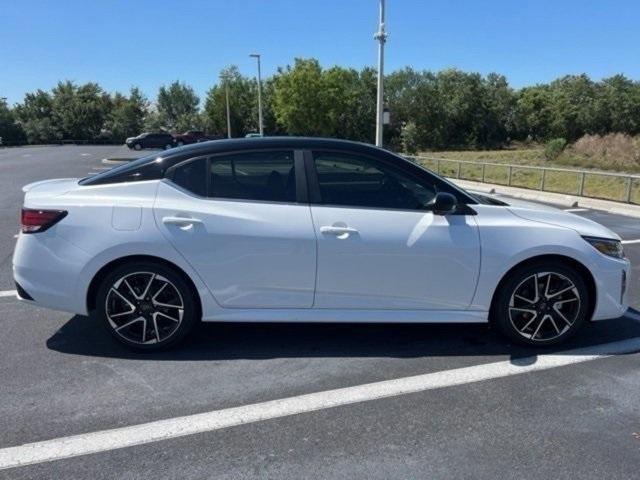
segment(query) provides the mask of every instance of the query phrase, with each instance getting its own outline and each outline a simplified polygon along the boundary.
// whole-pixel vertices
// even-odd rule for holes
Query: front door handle
[[[168,216],[162,218],[163,223],[169,225],[176,225],[182,227],[184,227],[196,224],[203,224],[202,220],[196,218],[188,217],[180,217]]]
[[[332,226],[322,226],[320,229],[320,233],[325,234],[339,235],[352,234],[357,234],[358,230],[350,227]]]

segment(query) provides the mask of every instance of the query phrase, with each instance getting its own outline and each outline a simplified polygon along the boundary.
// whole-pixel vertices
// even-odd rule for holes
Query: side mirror
[[[453,213],[457,207],[457,198],[453,195],[449,193],[445,192],[440,192],[427,204],[426,208],[434,213],[434,215],[445,215]]]

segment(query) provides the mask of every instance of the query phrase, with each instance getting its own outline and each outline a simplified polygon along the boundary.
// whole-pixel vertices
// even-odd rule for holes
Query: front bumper
[[[631,280],[630,275],[631,271],[629,259],[616,259],[598,255],[600,257],[592,271],[596,286],[596,303],[592,320],[602,320],[614,318],[618,318],[626,313],[629,307],[628,302],[628,288]]]

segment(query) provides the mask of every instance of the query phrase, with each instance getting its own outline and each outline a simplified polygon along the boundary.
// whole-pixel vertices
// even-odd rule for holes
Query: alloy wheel
[[[105,302],[105,310],[107,319],[114,332],[127,341],[142,345],[164,342],[176,333],[182,322],[184,314],[184,302],[180,293],[176,286],[163,276],[152,272],[134,272],[121,277],[112,285],[107,294]]]
[[[519,334],[530,341],[547,342],[555,339],[561,336],[571,328],[578,317],[580,311],[581,301],[579,290],[569,278],[557,272],[539,272],[525,278],[515,289],[511,296],[508,311],[511,324]]]

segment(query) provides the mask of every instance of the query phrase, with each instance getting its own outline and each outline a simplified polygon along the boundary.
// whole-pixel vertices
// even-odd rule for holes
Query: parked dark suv
[[[174,147],[176,143],[174,138],[171,134],[165,133],[144,133],[134,137],[127,138],[125,143],[130,149],[139,150],[146,148],[159,148],[168,149]]]

